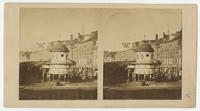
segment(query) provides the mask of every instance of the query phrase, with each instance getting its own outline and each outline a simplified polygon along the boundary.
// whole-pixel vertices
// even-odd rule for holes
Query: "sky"
[[[20,11],[20,50],[29,51],[36,50],[36,43],[41,42],[47,42],[59,40],[70,40],[70,34],[72,34],[76,37],[78,33],[89,33],[93,31],[98,30],[98,45],[104,50],[111,51],[115,51],[124,50],[124,49],[121,43],[124,42],[131,42],[138,41],[142,40],[155,39],[155,34],[158,34],[160,38],[163,32],[169,33],[173,33],[182,29],[182,13],[181,9],[146,9],[138,8],[126,9],[112,8],[108,9],[104,8],[86,8],[82,9],[76,8],[72,9],[66,8],[21,8]]]

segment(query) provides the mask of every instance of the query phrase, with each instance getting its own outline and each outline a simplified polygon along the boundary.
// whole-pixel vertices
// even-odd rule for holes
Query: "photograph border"
[[[4,30],[4,107],[27,108],[81,108],[79,107],[86,108],[117,108],[115,107],[122,108],[144,108],[157,107],[155,108],[178,107],[195,107],[196,103],[196,88],[197,50],[197,5],[195,4],[148,4],[103,4],[73,3],[5,3]],[[98,55],[98,84],[97,82],[98,88],[98,100],[27,100],[18,100],[19,93],[19,78],[18,74],[19,70],[19,9],[21,8],[181,8],[183,12],[182,14],[183,32],[183,38],[182,42],[183,46],[182,65],[183,65],[182,80],[182,100],[103,100],[103,58],[103,50],[100,48],[103,43],[101,40],[101,35],[99,32]]]

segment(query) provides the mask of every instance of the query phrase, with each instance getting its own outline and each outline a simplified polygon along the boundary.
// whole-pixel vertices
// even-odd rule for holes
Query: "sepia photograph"
[[[107,27],[110,27],[108,31],[108,40],[104,44],[105,48],[104,53],[103,80],[104,84],[103,95],[104,99],[181,99],[182,77],[182,9],[130,9],[126,10],[122,9],[111,19]]]
[[[90,99],[97,99],[97,46],[98,32],[95,26],[92,21],[94,17],[89,16],[89,11],[82,9],[66,9],[62,8],[56,9],[46,8],[20,8],[20,50],[19,55],[20,59],[19,68],[19,100],[54,100],[81,99],[85,100]]]
[[[4,32],[4,88],[4,107],[11,108],[184,108],[195,107],[196,103],[196,81],[197,77],[196,73],[197,39],[197,5],[191,4],[128,4],[88,3],[5,3]]]

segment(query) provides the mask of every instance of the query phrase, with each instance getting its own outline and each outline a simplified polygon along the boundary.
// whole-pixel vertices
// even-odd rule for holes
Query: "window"
[[[146,57],[149,57],[149,54],[146,54]]]
[[[61,54],[61,57],[64,57],[64,54]]]

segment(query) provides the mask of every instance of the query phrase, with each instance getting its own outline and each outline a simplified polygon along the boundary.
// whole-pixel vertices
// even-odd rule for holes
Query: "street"
[[[90,82],[74,83],[67,83],[62,86],[57,86],[56,87],[55,82],[48,82],[36,83],[26,86],[20,86],[19,91],[19,99],[22,100],[71,100],[78,99],[91,100],[97,99],[97,85],[95,80],[94,82]]]
[[[181,99],[181,83],[180,81],[178,82],[171,82],[155,83],[149,86],[140,86],[136,83],[121,84],[116,86],[114,86],[104,87],[104,99],[155,99],[153,100],[160,99]]]

